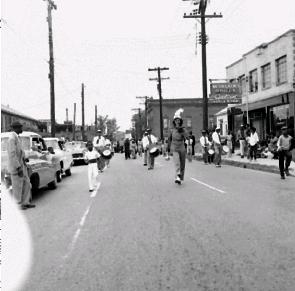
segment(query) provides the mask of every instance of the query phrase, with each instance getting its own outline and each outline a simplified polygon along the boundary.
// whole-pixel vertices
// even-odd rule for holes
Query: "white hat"
[[[222,129],[218,126],[218,128],[217,126],[215,130],[220,130]]]
[[[181,108],[177,110],[174,115],[174,119],[173,117],[174,120],[178,118],[178,119],[182,119],[181,114],[185,111]]]

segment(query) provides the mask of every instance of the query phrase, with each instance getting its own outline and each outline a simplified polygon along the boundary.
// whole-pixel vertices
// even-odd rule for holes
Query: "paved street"
[[[177,291],[214,290],[294,290],[295,282],[295,190],[295,178],[289,178],[283,182],[278,175],[228,166],[224,166],[220,169],[195,161],[187,164],[185,183],[179,187],[173,181],[174,171],[172,161],[166,161],[161,157],[157,157],[154,171],[148,171],[142,164],[142,159],[124,161],[124,155],[118,154],[111,161],[111,167],[99,176],[100,184],[96,192],[90,193],[87,187],[87,166],[77,166],[72,169],[72,176],[64,178],[55,191],[43,190],[33,199],[38,208],[24,211],[31,229],[34,245],[34,253],[33,266],[27,283],[22,290],[38,291],[47,290],[101,290],[110,291],[173,290]]]

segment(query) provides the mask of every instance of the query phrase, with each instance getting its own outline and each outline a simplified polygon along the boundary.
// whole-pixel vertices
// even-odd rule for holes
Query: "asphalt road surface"
[[[217,168],[194,161],[187,164],[184,184],[180,186],[174,183],[174,171],[172,161],[165,161],[161,156],[156,159],[155,170],[149,171],[142,164],[142,159],[124,161],[124,155],[118,154],[111,161],[111,167],[99,175],[99,183],[96,191],[92,193],[88,192],[87,179],[87,166],[77,166],[72,169],[72,176],[64,178],[56,190],[42,190],[34,199],[37,208],[24,211],[31,229],[34,244],[33,263],[29,278],[22,290],[34,291],[53,290],[133,291],[150,290],[154,291],[237,290],[295,290],[295,178],[280,179],[279,175],[226,166]]]

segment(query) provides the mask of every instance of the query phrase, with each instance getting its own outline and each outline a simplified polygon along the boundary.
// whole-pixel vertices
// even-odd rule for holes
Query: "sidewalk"
[[[231,158],[229,158],[225,155],[222,155],[222,164],[234,166],[239,167],[256,170],[274,173],[279,174],[279,161],[277,160],[265,158],[260,158],[255,162],[250,162],[246,157],[242,159],[240,156],[241,155],[233,154]],[[289,169],[291,176],[295,176],[295,162],[292,161]],[[202,161],[202,154],[200,153],[196,153],[194,158],[199,161]]]

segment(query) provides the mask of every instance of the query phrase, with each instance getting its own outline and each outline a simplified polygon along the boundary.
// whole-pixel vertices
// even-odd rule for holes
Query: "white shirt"
[[[88,160],[96,159],[100,157],[100,154],[94,149],[91,151],[89,151],[89,150],[85,152],[84,157]]]
[[[200,141],[200,143],[202,147],[209,146],[209,141],[207,136],[201,136]]]
[[[216,144],[220,145],[221,144],[219,134],[215,131],[212,135],[213,143]]]
[[[145,149],[146,149],[149,144],[149,138],[147,137],[151,136],[150,137],[152,144],[153,144],[157,142],[157,138],[151,134],[149,136],[144,136],[142,140],[144,150]]]
[[[99,146],[100,147],[104,147],[105,145],[105,139],[102,135],[100,138],[97,136],[96,135],[93,139],[93,146],[95,147]],[[98,144],[97,142],[98,140]]]
[[[109,146],[110,148],[111,144],[111,143],[109,139],[105,139],[105,146]]]
[[[256,131],[253,135],[251,132],[249,140],[249,144],[252,146],[256,145],[259,141],[258,135]]]

